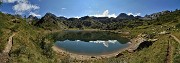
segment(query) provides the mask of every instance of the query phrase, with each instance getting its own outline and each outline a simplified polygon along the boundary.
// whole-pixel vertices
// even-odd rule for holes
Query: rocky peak
[[[40,19],[41,20],[36,23],[37,25],[40,24],[44,23],[48,23],[51,24],[49,23],[58,24],[56,23],[58,19],[54,14],[50,13],[46,13],[45,16]]]
[[[60,18],[55,15],[51,13],[46,13],[44,17],[42,17],[40,21],[45,21],[54,22],[59,20]]]
[[[162,15],[169,13],[171,12],[167,10],[166,11],[158,12],[159,13],[154,13],[149,15],[145,15],[144,19],[149,19],[147,20],[154,19],[155,19]]]
[[[85,17],[81,17],[80,20],[85,20],[91,18],[88,16],[83,16]]]
[[[125,13],[122,13],[117,16],[119,17],[127,17],[129,16]]]
[[[67,20],[67,18],[62,16],[58,17],[56,17],[60,20]]]
[[[120,19],[131,19],[136,18],[132,15],[127,15],[126,13],[122,13],[120,14],[115,18]]]
[[[53,14],[48,12],[48,13],[45,14],[45,17],[55,17],[57,16]]]
[[[36,22],[40,20],[35,16],[31,15],[27,18],[26,22],[27,20],[27,24],[28,23],[32,25]]]
[[[40,19],[35,25],[43,28],[47,30],[56,29],[60,29],[65,27],[63,26],[64,24],[63,25],[60,19],[63,19],[61,18],[65,19],[67,18],[62,17],[58,17],[51,13],[46,13],[45,16]]]
[[[57,19],[56,15],[55,15],[51,13],[46,13],[44,17],[41,19]]]
[[[68,21],[79,21],[79,19],[77,18],[69,18]]]
[[[161,14],[166,14],[171,12],[167,10],[166,11],[162,11]]]
[[[35,16],[31,15],[26,19],[34,20],[38,20],[39,19]]]

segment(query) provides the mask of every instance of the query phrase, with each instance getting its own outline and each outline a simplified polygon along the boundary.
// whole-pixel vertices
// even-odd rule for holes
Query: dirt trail
[[[9,38],[8,42],[5,47],[5,48],[1,54],[0,52],[0,63],[7,63],[9,58],[9,53],[11,50],[13,42],[13,35],[14,37],[16,33],[13,33]]]
[[[175,36],[171,34],[169,35],[172,37],[180,44],[180,40]]]
[[[170,40],[168,43],[167,54],[166,59],[166,63],[174,63],[172,62],[173,60],[172,61],[173,57],[172,59],[173,52],[173,48],[174,50],[173,45],[172,47]],[[172,34],[170,34],[171,37],[180,44],[180,40],[175,36]]]
[[[173,50],[173,47],[170,42],[168,42],[167,53],[166,58],[166,62],[164,63],[172,63],[172,58],[173,52],[172,48]]]
[[[3,53],[9,53],[12,47],[13,41],[13,35],[14,37],[16,33],[13,33],[9,38],[7,45],[6,44],[4,51],[3,49]]]

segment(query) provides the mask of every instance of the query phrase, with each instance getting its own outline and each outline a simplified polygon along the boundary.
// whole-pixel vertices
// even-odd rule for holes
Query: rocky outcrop
[[[157,12],[159,13],[154,13],[149,15],[145,15],[145,17],[143,19],[147,20],[156,19],[162,15],[169,13],[171,12],[169,11],[165,10],[167,11]]]
[[[170,34],[170,32],[164,31],[163,31],[157,34],[163,35],[166,34]]]
[[[137,50],[141,50],[143,48],[148,47],[153,44],[153,42],[157,41],[159,39],[151,39],[145,38],[149,35],[145,34],[139,34],[138,37],[135,38],[131,40],[132,44],[128,49],[129,52],[133,52]]]
[[[128,50],[129,52],[133,52],[138,48],[140,44],[146,41],[147,40],[141,37],[137,37],[137,38],[131,40],[132,44],[129,48]]]

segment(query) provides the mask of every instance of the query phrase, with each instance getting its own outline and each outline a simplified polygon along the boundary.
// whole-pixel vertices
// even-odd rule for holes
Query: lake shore
[[[140,43],[138,41],[142,40],[138,38],[135,38],[131,40],[132,41],[127,43],[130,44],[129,46],[118,51],[110,54],[98,55],[96,56],[84,55],[72,53],[69,52],[64,50],[63,49],[58,47],[54,45],[52,48],[55,52],[63,56],[68,56],[73,59],[80,60],[95,60],[107,58],[116,57],[117,56],[124,51],[129,51],[129,52],[133,51],[135,47],[138,47],[137,43]]]
[[[128,35],[131,33],[129,32],[127,32],[119,30],[107,30],[95,29],[68,29],[64,30],[60,30],[63,31],[104,31],[116,33]]]
[[[60,48],[56,46],[53,46],[52,49],[57,53],[64,56],[68,56],[69,54],[70,58],[78,60],[96,60],[106,58],[114,57],[118,55],[120,53],[128,49],[129,46],[126,48],[120,50],[116,52],[110,54],[98,55],[96,56],[84,55],[79,54],[71,53]]]
[[[57,54],[58,52],[58,55],[62,56],[60,55],[64,56],[68,56],[73,59],[80,60],[95,60],[107,58],[116,57],[117,56],[124,51],[126,51],[133,52],[136,47],[138,47],[137,43],[141,42],[140,41],[140,39],[138,38],[134,38],[129,40],[131,41],[127,43],[129,44],[128,47],[122,49],[116,52],[110,53],[110,54],[96,55],[98,56],[85,55],[79,54],[71,53],[62,49],[63,48],[60,48],[54,45],[52,48]],[[107,31],[109,30],[90,30],[93,31]],[[115,32],[116,34],[116,31],[109,31],[110,32]],[[89,31],[87,30],[81,30],[84,31]],[[73,29],[72,31],[74,31]],[[75,31],[77,31],[76,29]],[[120,34],[119,32],[118,34]]]

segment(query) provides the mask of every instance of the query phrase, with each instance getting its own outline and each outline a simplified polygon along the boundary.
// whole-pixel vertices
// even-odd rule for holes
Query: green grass
[[[13,23],[9,22],[8,19],[9,21],[12,17],[13,16],[8,16],[4,14],[0,13],[0,19],[1,17],[0,22],[0,44],[1,48],[0,46],[0,52],[2,52],[3,48],[4,50],[5,45],[7,42],[10,35],[12,34],[10,30],[10,27],[12,27]]]
[[[158,41],[154,42],[153,45],[147,48],[143,48],[142,50],[134,52],[135,53],[130,53],[125,51],[123,54],[124,55],[118,58],[112,58],[101,60],[94,61],[97,63],[104,63],[113,62],[117,63],[120,62],[135,63],[164,63],[166,58],[166,54],[168,41],[166,40],[167,36],[160,36]]]
[[[34,30],[32,26],[22,22],[22,24],[18,24],[16,25],[20,27],[16,27],[15,29],[17,32],[18,33],[14,36],[13,43],[14,41],[13,45],[10,55],[12,59],[11,58],[10,62],[15,62],[26,63],[30,62],[37,63],[48,63],[55,62],[55,56],[53,55],[54,53],[51,49],[51,45],[47,44],[43,44],[44,47],[49,47],[45,49],[44,48],[40,46],[43,45],[40,43],[44,42],[43,36],[44,38],[44,33],[36,32],[39,31],[35,29]],[[46,53],[50,52],[50,54],[44,54],[44,51],[48,52]]]
[[[180,63],[180,43],[179,43],[173,39],[172,40],[172,45],[174,46],[173,51],[173,62],[176,63]],[[180,38],[180,33],[178,32],[173,32],[173,36],[174,34],[179,40]]]
[[[155,38],[159,40],[155,42],[149,47],[145,48],[141,50],[130,53],[126,51],[122,52],[123,56],[117,57],[119,58],[113,58],[115,57],[105,59],[97,60],[92,61],[88,60],[83,61],[73,60],[67,56],[68,57],[57,56],[56,54],[51,48],[53,45],[53,41],[52,37],[48,37],[45,35],[49,32],[48,31],[41,28],[36,27],[32,25],[27,24],[25,20],[21,18],[18,18],[20,23],[13,23],[11,20],[18,17],[1,13],[0,14],[0,47],[0,53],[3,50],[7,42],[9,37],[11,36],[13,32],[17,32],[17,33],[13,38],[13,46],[11,52],[9,53],[10,57],[10,63],[30,63],[28,62],[35,63],[54,63],[59,62],[61,61],[66,63],[67,62],[71,61],[89,63],[93,62],[94,63],[119,63],[123,62],[132,63],[165,63],[166,59],[168,44],[168,42],[170,42],[172,46],[172,52],[173,54],[171,60],[174,63],[180,63],[180,44],[173,39],[168,36],[170,35],[159,35],[157,34],[163,31],[167,31],[170,32],[178,38],[180,39],[179,27],[180,19],[178,15],[168,14],[167,16],[163,16],[157,20],[148,21],[148,23],[153,23],[149,25],[148,26],[146,21],[145,23],[144,21],[145,25],[141,25],[134,27],[128,28],[130,27],[125,27],[122,29],[118,29],[121,31],[130,32],[130,38],[133,38],[142,33],[150,35],[151,36],[147,38]],[[50,26],[46,28],[49,29],[53,31],[53,25],[45,23],[44,25]],[[128,23],[128,24],[132,25],[136,25],[134,21],[133,21]],[[85,30],[92,30],[92,28],[85,28]],[[72,28],[72,30],[78,30],[78,28]],[[170,28],[170,30],[166,29]],[[159,25],[156,24],[161,24]],[[62,26],[57,26],[60,27]]]
[[[30,63],[28,62],[37,63],[49,63],[56,62],[56,58],[54,54],[55,54],[51,49],[51,45],[47,43],[43,44],[44,48],[44,49],[39,45],[42,45],[41,42],[45,42],[42,38],[46,35],[41,31],[46,31],[40,28],[35,27],[31,25],[27,24],[25,20],[20,18],[20,20],[18,17],[18,21],[21,23],[15,23],[11,21],[12,19],[16,18],[16,17],[9,15],[7,15],[0,13],[0,44],[0,53],[3,50],[9,38],[12,34],[13,32],[17,32],[17,33],[13,38],[13,45],[12,49],[9,54],[10,55],[10,59],[9,62],[12,63]],[[44,54],[46,52],[49,54]],[[39,31],[41,32],[38,32]]]

